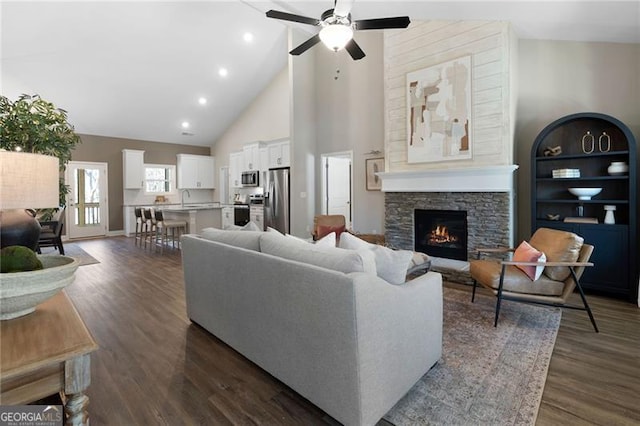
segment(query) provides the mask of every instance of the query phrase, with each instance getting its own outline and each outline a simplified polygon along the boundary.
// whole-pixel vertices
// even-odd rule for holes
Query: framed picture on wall
[[[465,56],[453,60],[408,73],[406,77],[407,121],[407,163],[433,162],[468,159],[472,158],[471,117],[471,56]]]
[[[372,159],[366,159],[366,190],[373,191],[380,191],[382,186],[382,181],[380,177],[375,174],[379,172],[384,172],[384,158],[374,158]]]

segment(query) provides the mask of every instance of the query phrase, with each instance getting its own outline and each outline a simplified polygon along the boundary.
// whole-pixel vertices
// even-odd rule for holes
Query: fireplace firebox
[[[467,261],[467,211],[443,210],[434,210],[414,209],[414,237],[415,251],[426,253],[431,256]]]

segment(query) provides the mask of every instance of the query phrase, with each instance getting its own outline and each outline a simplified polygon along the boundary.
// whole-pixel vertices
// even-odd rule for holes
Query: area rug
[[[100,262],[76,244],[64,244],[65,255],[76,259],[80,261],[80,266],[88,265],[100,263]]]
[[[494,329],[495,297],[477,295],[475,303],[470,302],[470,292],[444,288],[443,354],[440,360],[387,414],[384,419],[398,426],[403,425],[533,425],[535,422],[561,317],[561,309],[536,306],[506,301],[502,305],[498,327]]]

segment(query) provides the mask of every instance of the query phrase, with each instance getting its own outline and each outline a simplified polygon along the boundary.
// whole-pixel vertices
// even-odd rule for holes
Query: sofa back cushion
[[[368,250],[372,252],[375,259],[377,275],[381,278],[390,283],[396,285],[403,284],[406,280],[407,271],[413,257],[413,252],[405,250],[393,250],[386,247],[366,242],[351,234],[344,232],[339,242],[339,247],[354,250]]]
[[[582,237],[570,232],[546,228],[539,228],[530,239],[529,244],[545,254],[547,262],[576,262],[578,258],[584,241]],[[544,272],[550,279],[557,281],[563,281],[569,277],[570,271],[568,267],[545,267]]]
[[[294,238],[290,238],[274,233],[267,232],[260,235],[260,250],[261,252],[285,258],[345,273],[356,272],[376,273],[374,255],[369,251],[361,251],[347,250],[334,247],[319,246]]]
[[[235,246],[256,251],[260,251],[260,245],[259,240],[263,232],[257,231],[223,230],[215,228],[204,228],[201,233],[202,238]]]

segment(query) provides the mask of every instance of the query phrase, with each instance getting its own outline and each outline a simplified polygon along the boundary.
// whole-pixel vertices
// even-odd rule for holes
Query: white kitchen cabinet
[[[223,207],[221,210],[221,217],[222,229],[226,229],[234,225],[234,219],[235,221],[234,214],[235,212],[234,207]]]
[[[260,169],[260,149],[265,145],[261,143],[257,142],[249,144],[243,146],[243,167],[242,171],[251,171]]]
[[[177,154],[177,187],[180,189],[213,189],[215,186],[214,171],[214,157],[188,154]]]
[[[264,230],[264,208],[261,204],[260,206],[251,206],[250,209],[250,221],[254,222],[260,229],[260,230]]]
[[[290,145],[288,141],[283,142],[278,142],[272,143],[268,145],[268,154],[269,168],[290,167]]]
[[[123,185],[124,189],[144,189],[144,175],[145,171],[144,164],[144,151],[124,149],[122,150],[123,156]]]
[[[241,181],[241,176],[243,164],[243,152],[235,152],[230,154],[229,167],[229,173],[230,177],[229,182],[231,188],[238,188],[242,186]],[[234,193],[231,190],[230,193]]]
[[[264,146],[260,148],[259,153],[259,169],[261,172],[268,171],[269,167],[269,151],[268,146]]]

